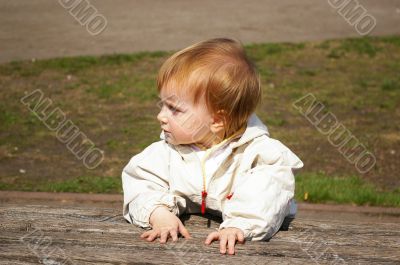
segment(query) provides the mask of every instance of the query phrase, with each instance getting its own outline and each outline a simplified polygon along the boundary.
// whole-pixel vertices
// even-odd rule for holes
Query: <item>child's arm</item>
[[[159,141],[149,146],[142,152],[133,157],[124,169],[122,173],[122,180],[124,195],[123,215],[125,219],[134,224],[149,229],[153,227],[150,221],[150,214],[157,208],[162,206],[170,211],[172,215],[176,216],[185,210],[186,202],[184,198],[169,193],[169,152],[167,144],[163,141]]]
[[[293,198],[295,185],[293,170],[301,168],[303,165],[302,161],[292,152],[286,147],[278,141],[276,141],[273,148],[266,146],[263,152],[256,156],[257,161],[257,165],[249,170],[244,174],[237,176],[232,190],[233,194],[230,200],[226,200],[223,206],[223,222],[219,229],[233,227],[238,228],[242,230],[246,239],[257,240],[262,240],[271,238],[279,229],[289,209],[289,201]]]

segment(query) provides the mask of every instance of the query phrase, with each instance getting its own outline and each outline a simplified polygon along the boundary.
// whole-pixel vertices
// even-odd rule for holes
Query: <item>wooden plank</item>
[[[80,206],[71,206],[25,205],[7,203],[0,206],[0,264],[29,264],[33,263],[54,264],[118,264],[122,263],[141,264],[216,264],[300,264],[316,262],[320,264],[399,264],[400,256],[400,223],[355,223],[350,221],[299,219],[293,221],[288,231],[280,231],[270,242],[248,242],[237,246],[237,256],[220,255],[217,242],[207,247],[203,243],[208,233],[219,226],[219,220],[208,220],[204,217],[192,215],[183,217],[186,226],[193,236],[191,240],[181,239],[176,243],[161,244],[157,242],[149,243],[139,238],[143,230],[128,223],[121,217],[121,209]]]

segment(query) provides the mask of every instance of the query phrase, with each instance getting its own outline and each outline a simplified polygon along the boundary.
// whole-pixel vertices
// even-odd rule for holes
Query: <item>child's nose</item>
[[[162,124],[168,123],[167,122],[167,118],[165,114],[164,108],[162,108],[158,114],[157,117],[158,121]]]

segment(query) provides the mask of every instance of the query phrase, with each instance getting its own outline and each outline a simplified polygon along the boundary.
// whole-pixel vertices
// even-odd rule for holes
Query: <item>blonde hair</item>
[[[177,52],[167,59],[161,67],[157,79],[157,86],[159,92],[168,85],[173,84],[174,88],[179,92],[188,93],[191,97],[194,104],[198,104],[203,95],[209,112],[216,114],[221,111],[224,121],[225,137],[229,137],[237,131],[245,126],[249,117],[255,110],[261,99],[262,92],[260,85],[259,76],[254,65],[248,58],[240,42],[231,39],[221,38],[217,38],[197,43]]]

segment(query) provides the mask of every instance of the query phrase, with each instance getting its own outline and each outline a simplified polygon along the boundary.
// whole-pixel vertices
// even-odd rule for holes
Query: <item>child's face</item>
[[[191,144],[196,143],[207,147],[214,142],[218,142],[217,136],[217,135],[212,132],[211,128],[213,121],[213,115],[210,114],[203,99],[195,106],[189,96],[182,93],[175,93],[173,89],[169,89],[163,88],[160,93],[161,105],[160,103],[161,110],[157,116],[165,135],[165,140],[169,143],[174,145],[183,144]]]

